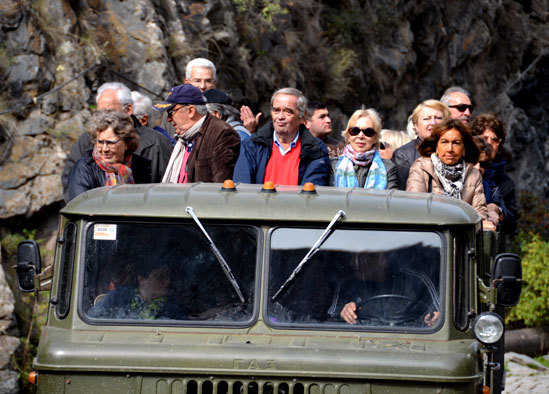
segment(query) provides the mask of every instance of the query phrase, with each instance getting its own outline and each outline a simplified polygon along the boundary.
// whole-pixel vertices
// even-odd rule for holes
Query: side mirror
[[[39,248],[37,243],[33,239],[20,242],[17,249],[17,260],[16,271],[20,290],[24,292],[31,292],[35,290],[35,276],[41,272],[41,261]]]
[[[522,284],[522,276],[521,261],[518,255],[510,253],[502,253],[495,257],[492,269],[492,285],[497,291],[497,304],[503,306],[508,307],[516,305],[519,302]]]

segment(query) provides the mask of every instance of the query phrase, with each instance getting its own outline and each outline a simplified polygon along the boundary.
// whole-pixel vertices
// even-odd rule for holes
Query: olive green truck
[[[385,393],[473,393],[500,392],[503,384],[502,346],[503,320],[496,310],[518,303],[521,287],[521,265],[516,254],[494,254],[495,233],[483,231],[480,218],[467,203],[432,194],[323,187],[300,187],[234,184],[152,185],[128,185],[94,189],[77,197],[61,210],[48,309],[48,320],[42,331],[33,374],[38,393],[332,394]],[[33,241],[24,241],[18,247],[17,268],[20,290],[39,291],[45,287],[38,247]]]

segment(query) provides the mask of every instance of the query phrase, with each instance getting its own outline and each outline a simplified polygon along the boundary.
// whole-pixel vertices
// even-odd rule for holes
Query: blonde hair
[[[425,108],[431,108],[439,111],[443,113],[443,120],[451,118],[451,114],[450,110],[447,105],[438,100],[431,99],[424,101],[417,106],[412,113],[411,117],[412,125],[413,123],[414,130],[417,134],[416,126],[418,121],[420,112]]]
[[[381,119],[378,113],[375,109],[371,108],[365,109],[364,108],[355,111],[350,118],[345,129],[342,134],[346,142],[348,138],[348,132],[351,128],[355,126],[359,119],[364,117],[368,118],[372,121],[375,131],[379,134],[381,130]]]
[[[412,140],[408,134],[404,132],[396,130],[383,129],[380,134],[380,141],[381,141],[388,145],[394,150],[407,143]]]

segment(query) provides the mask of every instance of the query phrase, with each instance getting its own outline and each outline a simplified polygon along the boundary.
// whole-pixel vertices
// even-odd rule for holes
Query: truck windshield
[[[178,224],[160,223],[91,223],[86,230],[85,255],[82,292],[80,310],[88,321],[104,324],[114,320],[118,323],[159,325],[183,321],[189,324],[225,324],[232,323],[243,324],[251,321],[255,296],[258,236],[260,232],[251,226],[229,225],[205,225],[206,229],[231,268],[234,276],[240,285],[244,301],[240,299],[219,263],[207,240],[195,223]]]
[[[306,228],[277,228],[270,233],[270,247],[268,301],[266,320],[272,325],[292,326],[296,328],[319,325],[326,329],[331,327],[352,329],[389,330],[433,330],[441,325],[443,313],[441,296],[442,270],[442,236],[436,232],[336,229],[286,290],[273,300],[274,295],[317,239],[323,230]]]

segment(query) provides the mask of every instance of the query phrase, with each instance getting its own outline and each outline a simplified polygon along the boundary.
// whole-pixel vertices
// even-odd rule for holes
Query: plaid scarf
[[[98,151],[95,148],[92,153],[92,157],[97,164],[105,173],[106,180],[105,181],[105,186],[111,186],[121,184],[133,184],[134,182],[133,176],[131,168],[131,161],[132,155],[128,153],[125,157],[123,162],[121,163],[112,164],[106,163],[102,160]]]
[[[365,167],[370,164],[364,188],[379,189],[386,189],[387,185],[387,171],[379,153],[375,148],[366,152],[355,152],[352,148],[350,144],[346,144],[343,153],[340,157],[336,167],[335,181],[334,182],[336,187],[359,187],[359,183],[354,165]]]
[[[436,153],[432,153],[431,158],[435,171],[444,189],[443,195],[459,199],[461,199],[461,192],[464,186],[465,174],[465,163],[462,158],[456,165],[447,165],[441,162]]]

